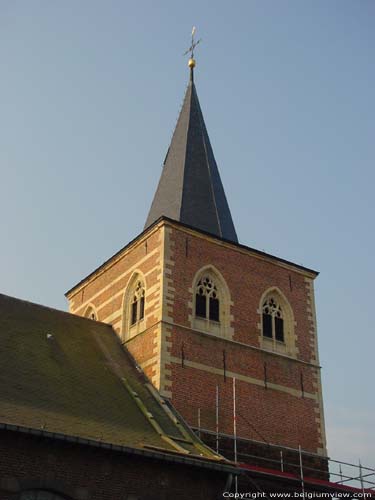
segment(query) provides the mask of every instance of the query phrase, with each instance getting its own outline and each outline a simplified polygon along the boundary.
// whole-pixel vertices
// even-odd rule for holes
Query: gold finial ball
[[[195,59],[191,58],[190,57],[188,64],[189,68],[191,68],[191,69],[195,67],[196,66],[196,62]]]

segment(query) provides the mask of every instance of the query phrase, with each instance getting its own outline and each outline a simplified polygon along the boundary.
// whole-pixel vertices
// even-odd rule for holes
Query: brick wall
[[[162,232],[158,227],[153,231],[136,240],[116,256],[111,259],[92,275],[74,289],[68,296],[70,312],[83,316],[88,307],[92,306],[96,314],[97,320],[112,324],[117,333],[121,334],[122,324],[123,300],[127,285],[134,274],[139,272],[144,279],[147,291],[145,317],[145,329],[157,323],[160,304],[159,299],[162,252]]]
[[[160,325],[162,260],[163,256],[163,230],[157,226],[155,228],[131,243],[68,294],[70,312],[84,316],[90,306],[94,312],[97,320],[111,324],[118,335],[124,342],[124,298],[130,281],[137,274],[144,280],[146,289],[145,316],[138,334],[126,342],[127,347],[144,371],[147,377],[159,388],[160,372],[159,368],[158,341]]]
[[[139,500],[200,499],[216,499],[224,489],[227,478],[226,473],[212,471],[195,467],[129,455],[117,452],[54,440],[44,437],[39,437],[8,431],[0,431],[0,500],[17,500],[21,492],[31,489],[47,489],[76,500],[126,500],[130,498]]]
[[[137,269],[143,273],[146,283],[146,318],[142,331],[125,344],[160,393],[169,398],[190,424],[196,426],[200,412],[201,426],[211,430],[215,429],[215,409],[216,386],[219,387],[220,432],[231,434],[233,429],[232,415],[233,407],[232,378],[237,379],[238,434],[249,439],[263,440],[278,445],[301,448],[313,453],[325,454],[325,438],[322,396],[317,347],[313,281],[316,274],[298,267],[216,239],[168,221],[163,221],[147,231],[69,294],[70,310],[82,316],[90,303],[95,307],[99,320],[112,324],[117,332],[121,332],[124,293],[130,278]],[[193,282],[199,270],[212,265],[227,287],[226,303],[225,330],[223,334],[202,333],[195,325],[193,307],[194,299]],[[277,353],[264,343],[261,333],[261,306],[265,291],[275,289],[290,308],[289,327],[289,352]]]
[[[174,300],[171,304],[173,323],[170,327],[171,355],[168,365],[172,402],[190,424],[197,426],[199,412],[202,428],[215,430],[216,396],[216,385],[219,389],[219,423],[221,432],[229,434],[233,433],[233,402],[232,379],[236,377],[237,423],[238,436],[295,448],[301,445],[303,449],[315,453],[325,453],[324,426],[320,386],[320,370],[317,364],[316,331],[313,301],[313,274],[299,270],[292,266],[254,255],[250,252],[185,229],[175,226],[170,234],[172,271],[170,277],[174,291]],[[226,282],[230,295],[230,315],[228,326],[233,332],[231,340],[224,340],[218,336],[194,331],[193,316],[193,295],[192,284],[197,272],[204,267],[214,265]],[[294,356],[281,355],[262,348],[260,302],[264,292],[274,286],[285,296],[292,309],[295,350]]]

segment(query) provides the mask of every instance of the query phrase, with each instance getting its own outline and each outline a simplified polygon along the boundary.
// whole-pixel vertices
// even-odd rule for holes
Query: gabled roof
[[[146,449],[216,461],[221,459],[210,449],[203,445],[172,409],[164,410],[163,401],[155,390],[151,388],[141,370],[137,368],[129,353],[122,347],[112,328],[108,325],[10,297],[0,294],[0,423],[13,425],[139,449]]]
[[[145,229],[162,216],[168,217],[209,233],[234,242],[238,242],[236,233],[227,201],[204,121],[193,78],[193,69],[191,69],[191,75],[178,121],[167,153],[158,187],[145,225]]]

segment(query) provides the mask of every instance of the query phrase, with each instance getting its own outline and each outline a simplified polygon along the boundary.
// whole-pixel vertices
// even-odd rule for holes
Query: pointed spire
[[[194,82],[194,73],[195,61],[192,57],[189,61],[190,77],[183,104],[171,142],[164,163],[163,169],[157,190],[145,225],[145,229],[163,215],[209,233],[234,242],[238,242],[237,236],[206,128],[199,102]]]

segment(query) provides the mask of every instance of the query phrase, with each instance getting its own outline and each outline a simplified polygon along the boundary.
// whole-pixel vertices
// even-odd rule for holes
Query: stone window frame
[[[295,329],[296,323],[294,319],[294,315],[293,310],[288,300],[281,290],[277,287],[273,286],[264,291],[260,299],[259,304],[258,313],[260,317],[259,319],[258,328],[260,330],[259,339],[260,348],[267,350],[295,357],[297,356],[298,350],[296,344],[296,339]],[[282,341],[276,340],[274,333],[272,338],[263,335],[263,307],[266,301],[271,298],[280,306],[283,318],[283,326],[284,340]]]
[[[232,318],[230,314],[231,306],[233,305],[228,286],[223,276],[215,266],[211,265],[206,265],[198,270],[195,275],[192,284],[192,288],[188,291],[192,294],[192,299],[189,305],[191,308],[191,315],[189,315],[189,320],[192,328],[201,332],[208,333],[216,336],[222,338],[232,339],[233,335],[233,330],[230,325]],[[206,276],[209,277],[215,285],[216,287],[217,298],[219,299],[219,322],[201,317],[195,315],[196,307],[196,290],[201,279]]]
[[[98,321],[98,316],[96,308],[91,302],[90,304],[88,304],[86,308],[83,316],[94,321]]]
[[[134,271],[125,288],[122,307],[122,318],[121,339],[125,342],[133,338],[145,329],[145,310],[147,299],[147,290],[145,277],[140,270]],[[140,318],[140,300],[138,300],[137,309],[137,319],[135,323],[132,323],[132,308],[134,293],[139,283],[141,284],[144,299],[143,304],[143,317]]]

